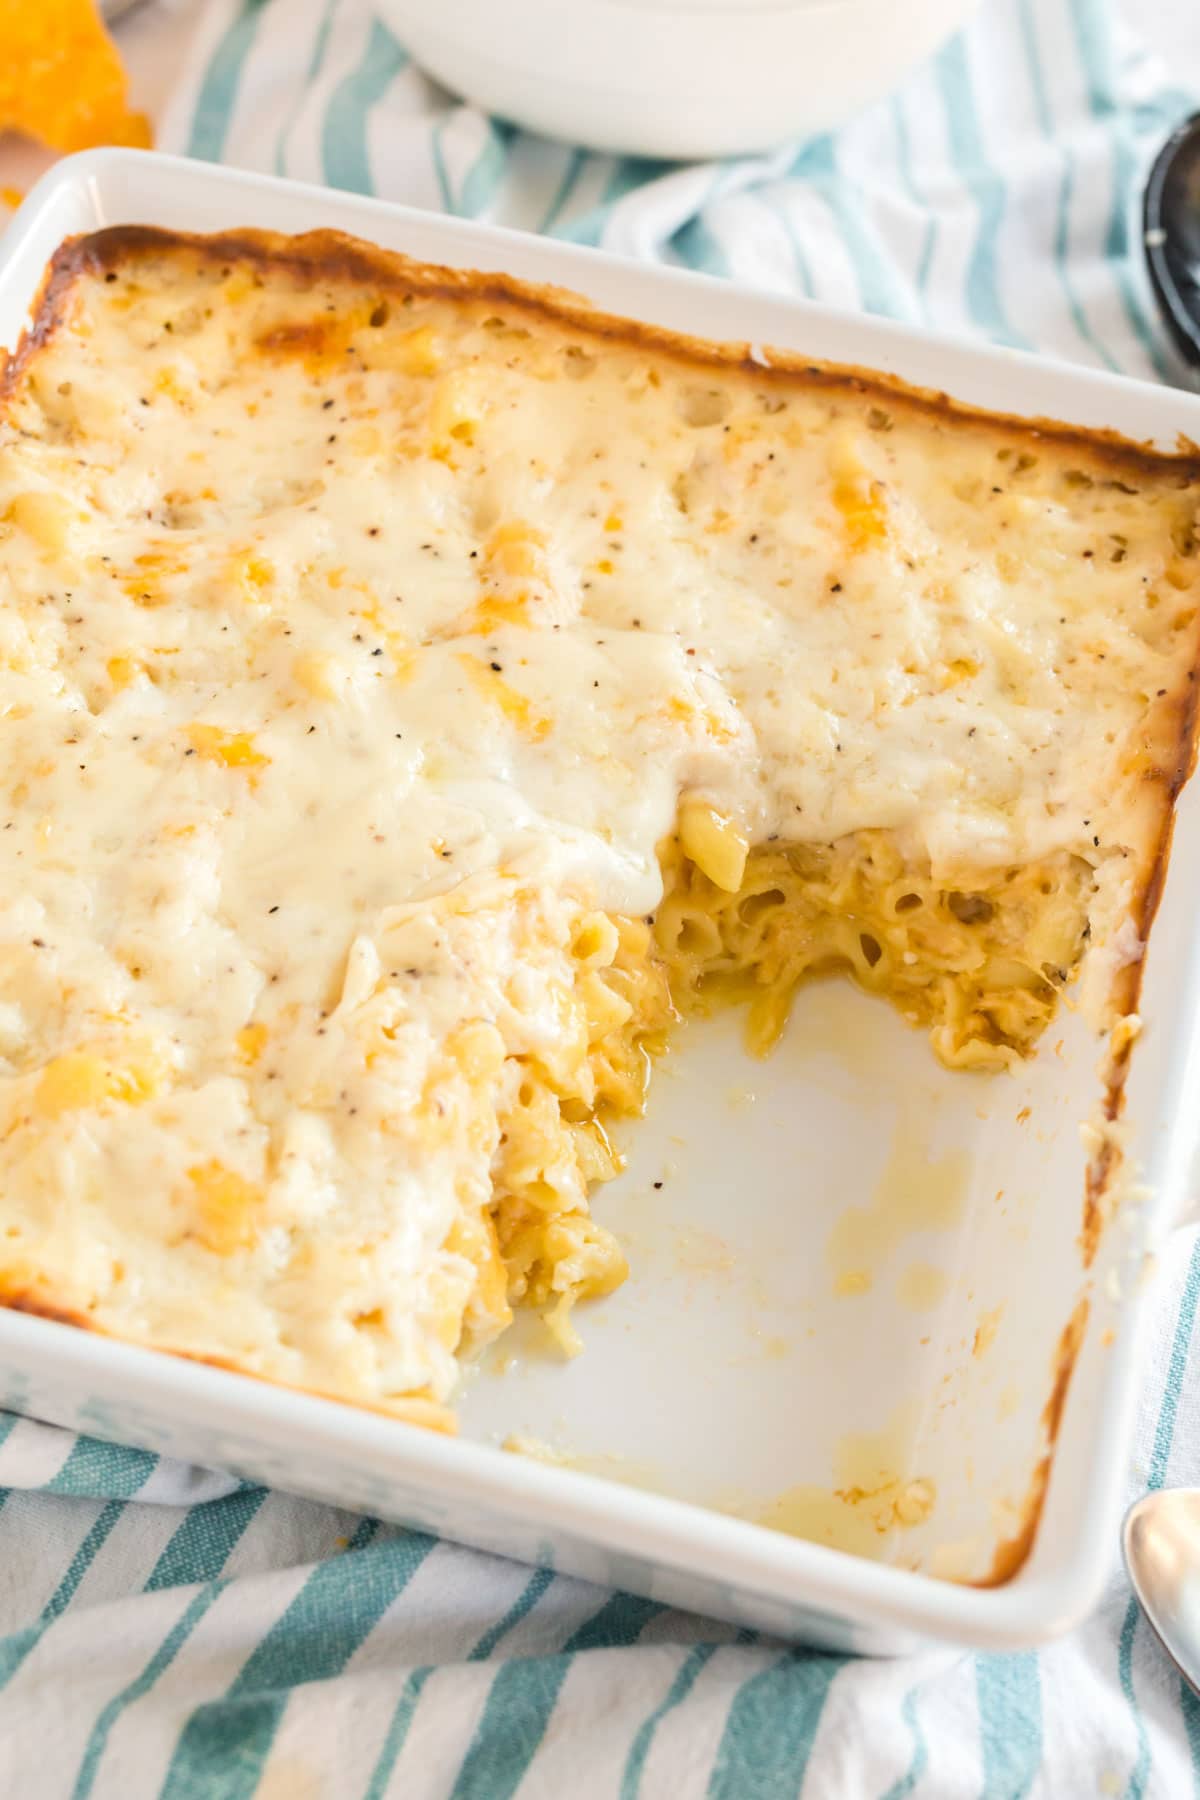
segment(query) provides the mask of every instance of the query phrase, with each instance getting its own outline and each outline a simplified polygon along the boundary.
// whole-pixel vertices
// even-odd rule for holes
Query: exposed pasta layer
[[[0,422],[0,1293],[132,1339],[444,1424],[461,1356],[505,1327],[514,1303],[540,1306],[569,1350],[573,1301],[619,1284],[625,1261],[587,1198],[618,1166],[606,1127],[641,1110],[648,1066],[679,1006],[746,996],[754,1042],[770,1043],[800,979],[838,969],[897,1004],[952,1066],[994,1067],[1029,1053],[1077,968],[1091,979],[1101,1026],[1130,1004],[1175,793],[1189,760],[1197,639],[1196,463],[1088,436],[963,413],[871,378],[680,341],[497,278],[422,268],[333,235],[199,239],[127,229],[64,248],[33,330],[8,365]]]
[[[748,1000],[751,1047],[766,1052],[782,1031],[795,988],[806,977],[838,972],[890,1000],[912,1024],[928,1027],[933,1050],[948,1067],[987,1069],[1008,1065],[1031,1052],[1083,958],[1095,878],[1086,861],[1072,856],[977,875],[960,887],[933,880],[928,866],[912,866],[886,832],[863,832],[832,845],[764,845],[751,851],[736,891],[724,890],[683,853],[677,838],[667,853],[667,892],[656,922],[657,941],[681,1005],[718,997]]]

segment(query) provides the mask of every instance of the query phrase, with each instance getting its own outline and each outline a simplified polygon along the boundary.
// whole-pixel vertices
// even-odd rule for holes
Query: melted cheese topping
[[[79,274],[60,295],[61,323],[18,367],[0,430],[0,695],[5,741],[0,867],[0,1179],[8,1225],[4,1287],[129,1335],[359,1399],[446,1398],[460,1347],[505,1323],[508,1298],[567,1299],[620,1279],[614,1249],[587,1217],[586,1187],[615,1167],[601,1118],[640,1104],[644,1050],[668,1015],[661,980],[621,920],[653,912],[664,894],[658,846],[678,827],[683,850],[723,894],[740,886],[749,846],[837,843],[881,832],[902,869],[969,892],[1033,863],[1083,869],[1107,901],[1094,915],[1112,938],[1148,874],[1179,749],[1179,699],[1196,647],[1195,487],[1185,467],[1114,459],[1099,449],[762,371],[733,371],[588,330],[582,321],[403,274],[373,284],[175,246]]]

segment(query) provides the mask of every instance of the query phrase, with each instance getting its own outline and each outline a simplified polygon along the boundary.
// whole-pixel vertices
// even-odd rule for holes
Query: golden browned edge
[[[275,1387],[376,1413],[392,1419],[452,1435],[457,1433],[457,1421],[453,1410],[433,1400],[411,1395],[387,1403],[364,1400],[347,1401],[346,1396],[318,1388],[310,1388],[246,1369],[230,1359],[175,1349],[169,1346],[147,1344],[106,1331],[87,1315],[43,1298],[30,1288],[0,1294],[0,1305],[6,1309],[64,1324],[138,1348],[219,1369]]]
[[[605,313],[573,291],[548,284],[526,283],[501,272],[458,269],[423,263],[330,228],[292,235],[247,227],[214,234],[188,233],[152,226],[122,224],[65,240],[51,260],[28,328],[5,371],[1,397],[30,355],[61,322],[63,301],[79,275],[106,273],[132,261],[187,251],[210,263],[251,262],[310,282],[340,280],[374,284],[386,290],[454,299],[500,302],[584,332],[602,341],[637,345],[685,363],[739,371],[757,382],[780,381],[803,386],[840,388],[860,398],[879,398],[914,411],[1010,434],[1023,442],[1047,440],[1081,449],[1106,466],[1146,472],[1175,472],[1184,481],[1200,480],[1200,447],[1181,436],[1178,452],[1167,452],[1106,429],[1086,429],[1044,417],[1022,418],[967,405],[938,390],[923,388],[871,369],[825,362],[764,345],[765,366],[748,343],[713,341]]]
[[[321,229],[293,236],[248,227],[215,234],[184,233],[152,226],[121,225],[66,240],[52,258],[27,327],[0,375],[0,400],[7,399],[28,363],[63,322],[72,288],[81,275],[102,275],[138,260],[188,252],[207,263],[246,262],[285,273],[300,282],[352,281],[429,297],[499,303],[576,331],[601,342],[635,346],[684,364],[726,370],[754,381],[843,391],[857,400],[878,400],[915,416],[987,431],[1020,443],[1044,443],[1073,450],[1114,471],[1175,476],[1180,487],[1200,480],[1200,447],[1181,435],[1176,453],[1138,442],[1111,430],[1086,429],[1046,417],[1026,418],[966,405],[940,390],[924,388],[868,368],[824,362],[766,345],[757,357],[749,343],[711,341],[602,312],[568,289],[520,281],[502,273],[427,265],[335,230]],[[1135,896],[1133,914],[1144,945],[1161,898],[1173,830],[1175,799],[1196,765],[1197,670],[1188,668],[1183,686],[1162,711],[1176,722],[1164,737],[1162,762],[1143,776],[1161,790],[1161,828],[1153,859]],[[1061,1335],[1053,1361],[1053,1385],[1041,1418],[1046,1447],[1031,1477],[1017,1533],[996,1547],[990,1572],[970,1585],[993,1588],[1013,1580],[1025,1563],[1035,1538],[1071,1377],[1086,1330],[1089,1302],[1080,1299]],[[1088,1171],[1079,1244],[1085,1270],[1091,1266],[1106,1223],[1106,1203],[1120,1169],[1120,1150],[1109,1138]],[[452,1431],[454,1414],[433,1402],[414,1400],[364,1408]],[[1103,1114],[1112,1123],[1121,1116],[1131,1044],[1112,1064]],[[1140,959],[1120,973],[1113,999],[1117,1017],[1136,1009],[1144,965]],[[91,1320],[24,1295],[0,1303],[94,1330]],[[242,1373],[231,1361],[191,1356]]]
[[[1033,1471],[1022,1507],[1020,1523],[1013,1535],[996,1546],[989,1572],[967,1584],[975,1587],[988,1588],[1005,1585],[1020,1571],[1032,1550],[1048,1485],[1057,1437],[1076,1360],[1085,1335],[1090,1309],[1089,1299],[1084,1295],[1078,1302],[1060,1337],[1053,1360],[1054,1378],[1052,1389],[1041,1416],[1040,1424],[1045,1440],[1045,1449]]]
[[[1136,1011],[1144,975],[1145,947],[1162,897],[1175,825],[1175,802],[1183,786],[1195,771],[1200,743],[1200,685],[1195,667],[1186,670],[1183,689],[1173,700],[1178,722],[1174,738],[1176,757],[1174,769],[1147,771],[1148,778],[1162,783],[1162,808],[1158,842],[1141,890],[1135,895],[1135,919],[1144,954],[1121,971],[1114,986],[1113,1009],[1117,1018]],[[1085,1270],[1091,1267],[1108,1219],[1108,1203],[1123,1159],[1119,1144],[1109,1135],[1087,1170],[1080,1247]],[[1124,1110],[1126,1077],[1135,1039],[1124,1044],[1110,1068],[1104,1101],[1104,1119],[1114,1125]]]

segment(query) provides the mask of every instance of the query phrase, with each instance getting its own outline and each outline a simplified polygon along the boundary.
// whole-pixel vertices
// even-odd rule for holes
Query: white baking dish
[[[1148,958],[1142,1007],[1148,1024],[1129,1079],[1130,1156],[1149,1197],[1128,1202],[1085,1272],[1078,1247],[1085,1162],[1079,1127],[1097,1100],[1097,1042],[1070,1011],[1022,1075],[989,1080],[941,1071],[921,1036],[843,984],[811,989],[773,1059],[750,1064],[731,1016],[694,1028],[657,1077],[650,1118],[632,1134],[631,1169],[597,1204],[626,1240],[635,1272],[626,1288],[581,1315],[587,1351],[570,1366],[543,1355],[531,1330],[469,1384],[461,1439],[448,1442],[391,1420],[92,1336],[52,1321],[0,1310],[0,1401],[11,1408],[364,1510],[790,1637],[856,1650],[891,1651],[930,1637],[994,1647],[1026,1645],[1067,1627],[1092,1604],[1112,1551],[1135,1383],[1135,1338],[1151,1239],[1179,1220],[1200,1161],[1200,949],[1191,897],[1200,883],[1200,790],[1182,798],[1171,870]],[[64,235],[136,220],[194,229],[339,227],[428,260],[487,268],[576,288],[608,309],[712,337],[790,346],[823,358],[885,369],[978,403],[1173,443],[1180,432],[1200,441],[1200,399],[1002,352],[941,343],[914,331],[507,232],[251,175],[135,152],[105,151],[61,163],[28,198],[0,249],[0,342],[15,344],[49,257]],[[873,1546],[920,1573],[800,1540],[715,1509],[762,1513],[787,1493],[778,1516],[810,1521],[832,1487],[871,1487],[872,1471],[931,1482],[937,1498],[928,1518]],[[1006,1584],[982,1589],[938,1577],[985,1572],[1028,1500],[1061,1331],[1083,1297],[1090,1303],[1032,1553]],[[855,1254],[877,1274],[870,1294],[837,1297],[831,1248],[853,1208],[866,1209]],[[565,1453],[569,1467],[506,1453],[498,1445],[512,1433],[536,1438]]]

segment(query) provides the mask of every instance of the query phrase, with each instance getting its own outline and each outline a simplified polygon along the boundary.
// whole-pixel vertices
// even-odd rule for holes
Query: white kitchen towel
[[[882,1664],[786,1648],[744,1632],[215,1476],[0,1414],[0,1795],[105,1800],[434,1800],[697,1796],[726,1800],[1069,1797],[1096,1794],[1142,1799],[1200,1792],[1200,1706],[1167,1667],[1116,1566],[1097,1617],[1041,1653],[978,1656],[949,1650]],[[1137,255],[1136,204],[1148,157],[1192,101],[1136,50],[1118,45],[1104,0],[996,0],[899,93],[844,129],[758,157],[688,167],[586,154],[529,137],[457,103],[420,75],[368,0],[212,0],[159,134],[164,147],[510,223],[1143,375],[1180,377],[1157,325]],[[1128,1492],[1200,1478],[1200,1236],[1190,1229],[1171,1242],[1159,1298]]]

